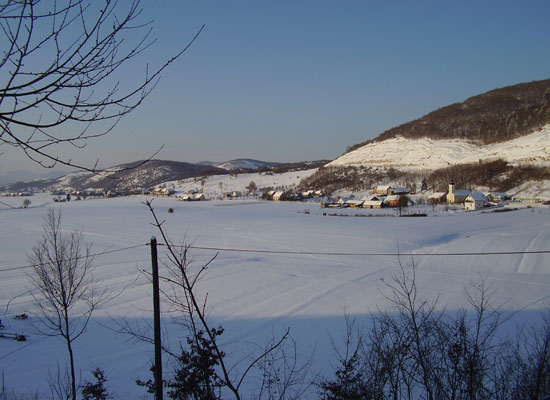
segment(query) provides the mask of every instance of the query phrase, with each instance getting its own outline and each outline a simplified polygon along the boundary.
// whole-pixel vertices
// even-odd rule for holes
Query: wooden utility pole
[[[154,335],[155,357],[155,367],[154,371],[155,389],[155,400],[163,400],[162,362],[162,357],[160,319],[160,307],[159,284],[158,266],[157,245],[156,238],[153,236],[150,243],[151,247],[152,268],[153,282],[153,296],[154,318]]]

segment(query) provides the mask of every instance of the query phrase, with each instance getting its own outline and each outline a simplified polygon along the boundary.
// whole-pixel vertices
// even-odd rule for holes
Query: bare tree
[[[53,209],[49,209],[45,217],[43,237],[28,256],[29,263],[33,264],[33,271],[30,278],[35,290],[32,292],[41,323],[39,330],[45,335],[62,337],[65,342],[69,357],[72,399],[76,400],[76,381],[73,346],[73,342],[85,332],[90,318],[93,312],[101,303],[102,297],[98,291],[90,273],[93,258],[91,254],[91,245],[83,241],[82,233],[77,231],[65,234],[61,229],[61,213]]]
[[[136,109],[155,86],[163,70],[184,53],[200,33],[202,27],[193,39],[179,52],[152,71],[145,67],[143,79],[135,83],[120,82],[121,69],[149,48],[155,41],[151,36],[151,22],[140,22],[140,0],[123,1],[111,0],[96,2],[85,0],[8,0],[0,3],[0,30],[2,38],[0,56],[0,145],[6,145],[22,151],[28,158],[47,168],[60,164],[92,172],[98,172],[98,161],[93,165],[86,166],[63,155],[62,144],[80,148],[85,147],[87,140],[108,134],[122,117]]]

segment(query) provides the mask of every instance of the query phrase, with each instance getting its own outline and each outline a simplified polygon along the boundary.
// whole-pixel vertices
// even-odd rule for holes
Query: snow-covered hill
[[[363,166],[393,168],[410,171],[417,170],[433,170],[446,167],[450,165],[477,162],[483,160],[503,159],[511,163],[520,164],[530,164],[550,166],[550,124],[529,135],[505,142],[487,145],[476,145],[464,140],[437,140],[428,138],[412,139],[398,137],[378,142],[372,142],[342,156],[327,165],[332,166]]]
[[[237,159],[213,165],[217,167],[228,170],[249,169],[259,169],[263,167],[271,167],[279,164],[278,163],[272,162],[268,162],[251,159]]]

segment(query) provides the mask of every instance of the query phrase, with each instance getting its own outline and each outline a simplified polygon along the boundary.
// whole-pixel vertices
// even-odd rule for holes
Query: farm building
[[[465,211],[466,210],[471,211],[483,208],[488,201],[488,200],[483,193],[477,192],[471,192],[466,198],[464,202]]]

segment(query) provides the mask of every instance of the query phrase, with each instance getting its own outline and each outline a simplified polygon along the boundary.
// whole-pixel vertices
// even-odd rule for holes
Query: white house
[[[464,206],[466,211],[471,211],[483,208],[484,206],[488,201],[488,200],[483,193],[477,192],[473,192],[468,195],[464,201]]]

